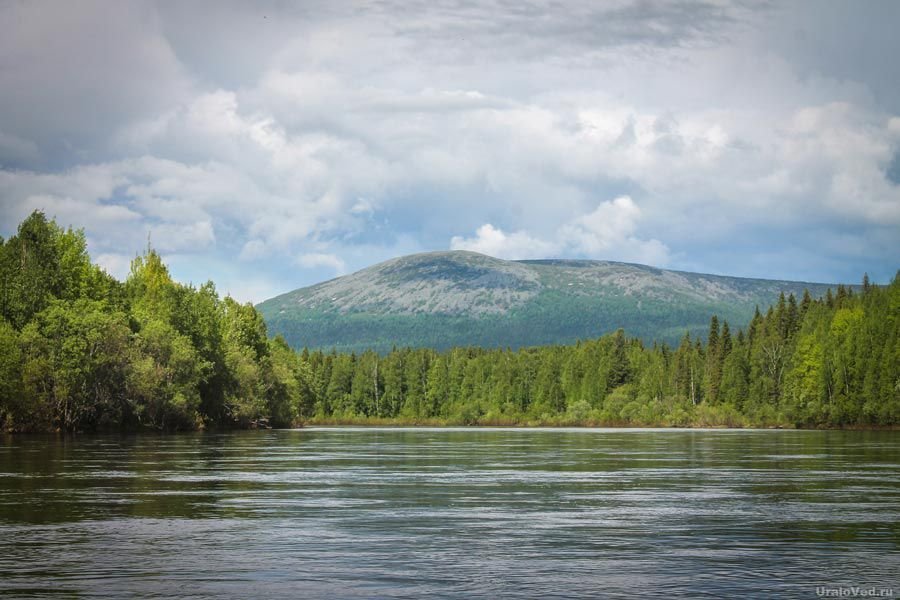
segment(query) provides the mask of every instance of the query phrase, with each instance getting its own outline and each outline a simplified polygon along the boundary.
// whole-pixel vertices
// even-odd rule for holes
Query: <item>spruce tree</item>
[[[718,398],[719,388],[721,380],[721,359],[722,357],[720,345],[718,316],[712,315],[710,322],[710,327],[707,340],[705,374],[705,400],[710,403],[716,403]]]

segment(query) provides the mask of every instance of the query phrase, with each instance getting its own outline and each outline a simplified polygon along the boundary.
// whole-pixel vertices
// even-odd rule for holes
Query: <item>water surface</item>
[[[301,430],[130,436],[21,436],[0,438],[0,595],[87,597],[491,597],[625,597],[649,594],[664,597],[816,597],[817,586],[889,587],[900,598],[900,436],[897,432],[636,430],[311,428]]]

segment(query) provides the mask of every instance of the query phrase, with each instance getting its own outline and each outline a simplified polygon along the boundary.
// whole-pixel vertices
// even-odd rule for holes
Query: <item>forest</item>
[[[63,228],[37,210],[20,224],[15,235],[0,242],[0,429],[7,431],[168,431],[222,428],[283,427],[307,424],[557,425],[725,427],[895,427],[900,425],[900,273],[886,286],[871,285],[866,276],[857,291],[841,285],[821,298],[782,296],[776,305],[756,313],[746,330],[733,331],[713,314],[705,340],[686,334],[675,348],[663,343],[647,344],[621,331],[571,345],[511,349],[457,348],[440,352],[424,348],[396,348],[386,354],[295,351],[280,337],[270,338],[260,313],[251,305],[220,297],[212,281],[196,287],[175,282],[158,253],[150,247],[133,260],[128,278],[121,283],[90,261],[84,231]]]

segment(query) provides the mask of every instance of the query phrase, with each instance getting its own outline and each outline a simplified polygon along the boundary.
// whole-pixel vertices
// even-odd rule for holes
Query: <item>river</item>
[[[900,432],[453,428],[310,428],[295,430],[124,436],[0,436],[0,595],[19,597],[276,597],[483,598],[708,597],[813,598],[840,587],[889,588],[900,598]]]

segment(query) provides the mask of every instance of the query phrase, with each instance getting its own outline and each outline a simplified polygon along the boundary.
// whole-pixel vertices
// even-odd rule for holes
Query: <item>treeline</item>
[[[282,341],[268,338],[264,322],[252,305],[220,298],[211,282],[196,288],[175,283],[157,253],[151,249],[133,261],[127,281],[121,283],[90,262],[83,231],[63,229],[37,211],[20,224],[16,235],[0,244],[0,427],[16,431],[64,431],[149,429],[178,430],[217,426],[247,426],[266,421],[280,427],[294,423],[300,364],[295,353]]]
[[[387,354],[292,351],[281,338],[269,339],[261,316],[251,305],[219,298],[211,282],[197,288],[176,284],[152,248],[133,262],[130,275],[122,284],[89,262],[83,232],[63,229],[34,212],[0,248],[0,423],[8,430],[182,429],[267,424],[280,427],[298,423],[515,424],[671,426],[774,426],[797,427],[896,426],[900,418],[900,275],[888,286],[872,286],[865,278],[859,292],[842,286],[822,299],[783,297],[763,315],[758,310],[747,329],[735,332],[713,315],[706,341],[685,335],[676,348],[660,343],[649,347],[621,332],[567,346],[506,349],[457,348],[442,353],[427,349],[396,349]]]
[[[762,426],[805,427],[894,426],[900,422],[900,276],[887,287],[872,286],[865,279],[859,294],[841,285],[822,299],[783,297],[763,315],[758,311],[745,331],[731,332],[729,324],[712,317],[706,342],[685,335],[676,349],[660,343],[647,348],[640,340],[627,338],[622,331],[570,346],[545,346],[514,351],[459,348],[440,353],[425,349],[399,349],[383,357],[371,352],[354,355],[303,351],[300,359],[311,378],[303,387],[307,396],[301,417],[324,423],[396,421],[407,423],[674,426]]]

